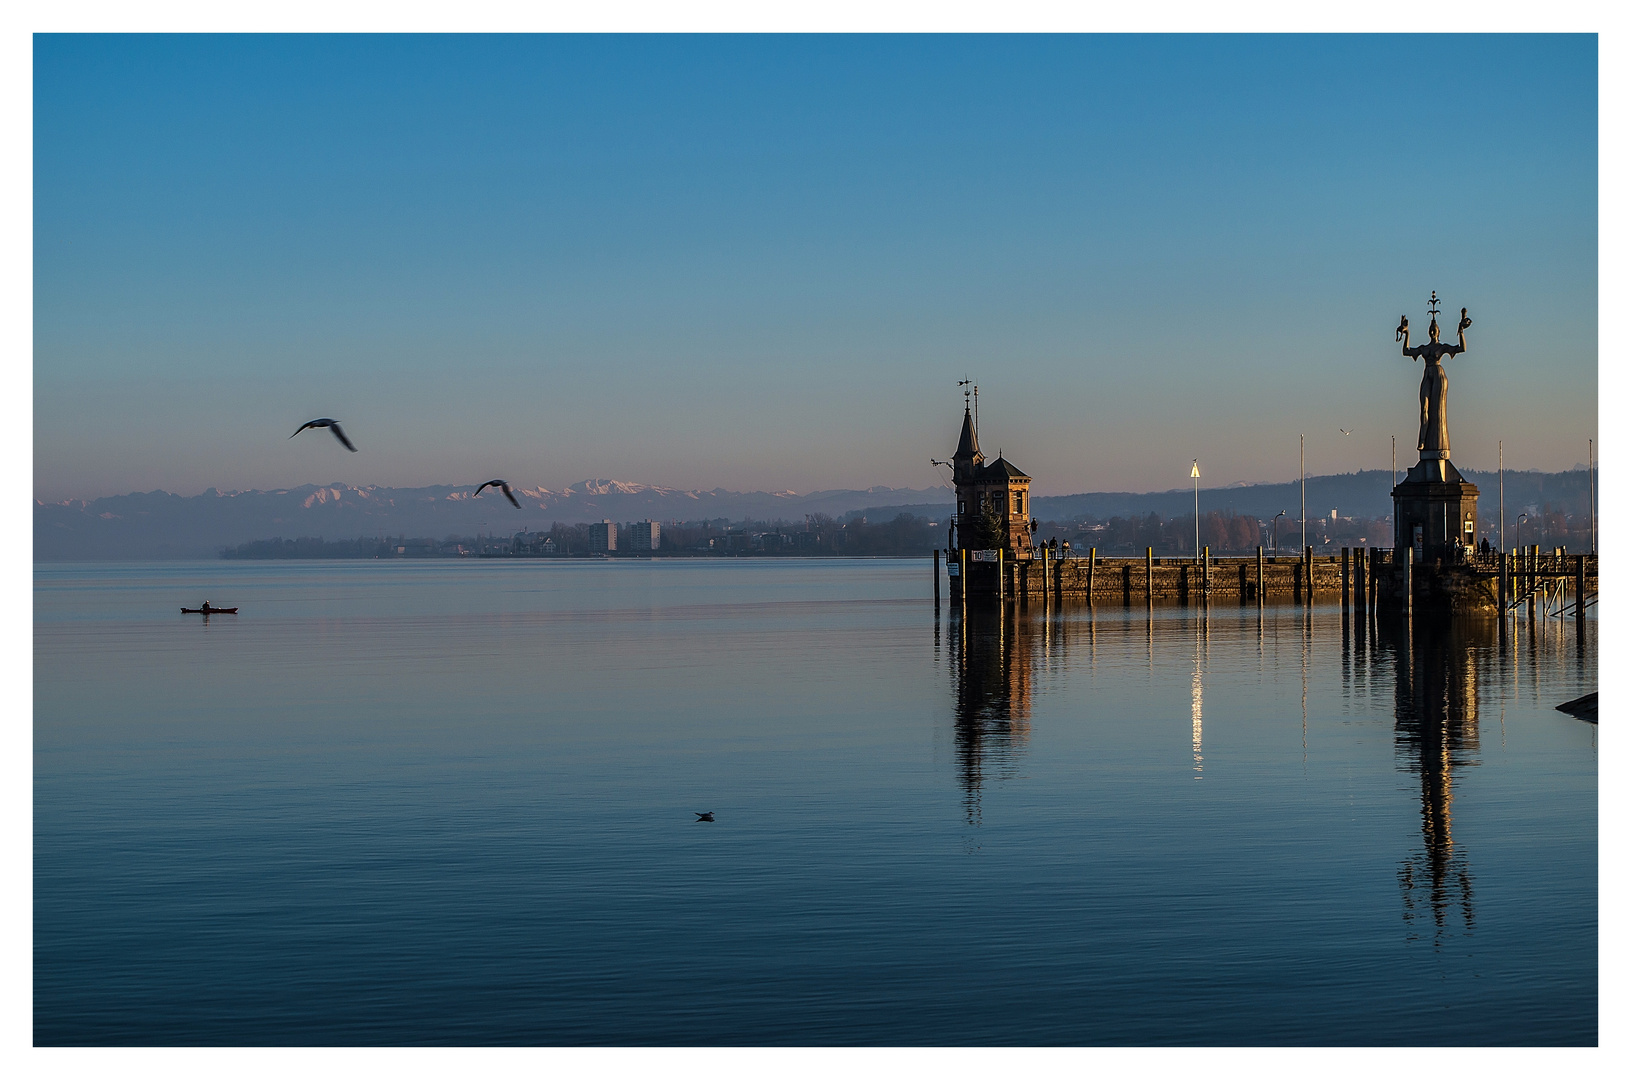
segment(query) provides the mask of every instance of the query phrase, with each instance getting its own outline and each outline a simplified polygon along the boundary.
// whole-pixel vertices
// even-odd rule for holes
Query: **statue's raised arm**
[[[1407,316],[1402,315],[1400,323],[1396,330],[1396,341],[1403,340],[1403,355],[1408,356],[1414,356],[1410,350],[1409,337],[1409,326]]]
[[[1461,310],[1461,319],[1458,326],[1458,339],[1459,345],[1457,352],[1466,350],[1465,332],[1473,324],[1467,314],[1467,308],[1463,307]]]

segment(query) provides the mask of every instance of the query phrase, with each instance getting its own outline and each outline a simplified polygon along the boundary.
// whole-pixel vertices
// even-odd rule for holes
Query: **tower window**
[[[1016,492],[1013,497],[1013,512],[1017,515],[1024,513],[1023,503],[1024,493]]]

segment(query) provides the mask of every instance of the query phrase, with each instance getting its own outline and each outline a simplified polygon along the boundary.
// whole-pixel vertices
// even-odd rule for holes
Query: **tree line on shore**
[[[825,514],[809,514],[803,522],[718,520],[663,523],[657,551],[615,551],[613,556],[925,556],[948,545],[948,523],[903,511],[887,521],[871,522],[860,513],[841,520]],[[379,537],[331,540],[309,537],[253,540],[219,552],[226,559],[335,559],[554,556],[597,555],[589,523],[556,523],[546,532],[511,536]],[[1158,556],[1195,556],[1196,521],[1193,515],[1165,518],[1153,513],[1143,516],[1037,522],[1035,541],[1082,557],[1092,548],[1102,556],[1142,556],[1148,547]],[[1253,515],[1208,510],[1199,517],[1200,544],[1216,555],[1251,555],[1260,544],[1269,553],[1293,554],[1301,548],[1303,525],[1290,515],[1266,522]],[[1584,552],[1592,547],[1590,518],[1551,507],[1519,520],[1509,506],[1506,546],[1536,544]],[[1306,541],[1320,553],[1343,547],[1391,547],[1393,525],[1388,517],[1316,518],[1307,521]],[[970,522],[962,546],[973,548],[1003,548],[1004,523],[993,513]],[[1480,513],[1478,536],[1499,544],[1498,515]]]

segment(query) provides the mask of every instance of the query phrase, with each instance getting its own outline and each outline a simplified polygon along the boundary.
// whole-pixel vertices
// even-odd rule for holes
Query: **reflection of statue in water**
[[[1456,770],[1477,765],[1478,736],[1476,650],[1493,632],[1490,623],[1445,617],[1418,619],[1412,636],[1395,636],[1395,746],[1408,768],[1420,776],[1423,850],[1400,863],[1398,874],[1407,926],[1430,916],[1435,943],[1444,935],[1452,908],[1459,907],[1464,930],[1471,932],[1474,924],[1472,877],[1464,849],[1457,849],[1452,832],[1453,779]]]
[[[954,638],[955,743],[960,783],[964,793],[965,816],[968,824],[979,825],[982,788],[993,768],[1000,777],[1008,774],[1020,749],[1028,742],[1033,668],[1041,652],[1043,630],[1030,615],[1011,606],[969,604],[966,614],[951,625]]]
[[[1429,343],[1412,348],[1409,343],[1408,319],[1403,316],[1396,332],[1396,341],[1403,340],[1403,356],[1424,361],[1424,373],[1420,388],[1421,417],[1418,438],[1418,449],[1448,459],[1450,447],[1447,423],[1447,400],[1448,378],[1441,360],[1460,354],[1466,349],[1465,331],[1472,324],[1465,307],[1458,327],[1458,345],[1449,345],[1439,341],[1440,331],[1436,320],[1438,300],[1434,291],[1430,313]]]

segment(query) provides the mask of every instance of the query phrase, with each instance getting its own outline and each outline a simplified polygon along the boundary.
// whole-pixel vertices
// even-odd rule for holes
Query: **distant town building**
[[[616,524],[608,519],[603,520],[589,527],[589,538],[590,550],[596,552],[608,552],[617,550],[618,530]]]
[[[515,534],[512,543],[513,554],[533,556],[556,554],[556,546],[550,534],[543,532],[522,532]]]
[[[660,547],[660,522],[649,520],[633,523],[627,525],[628,551],[657,551]]]

